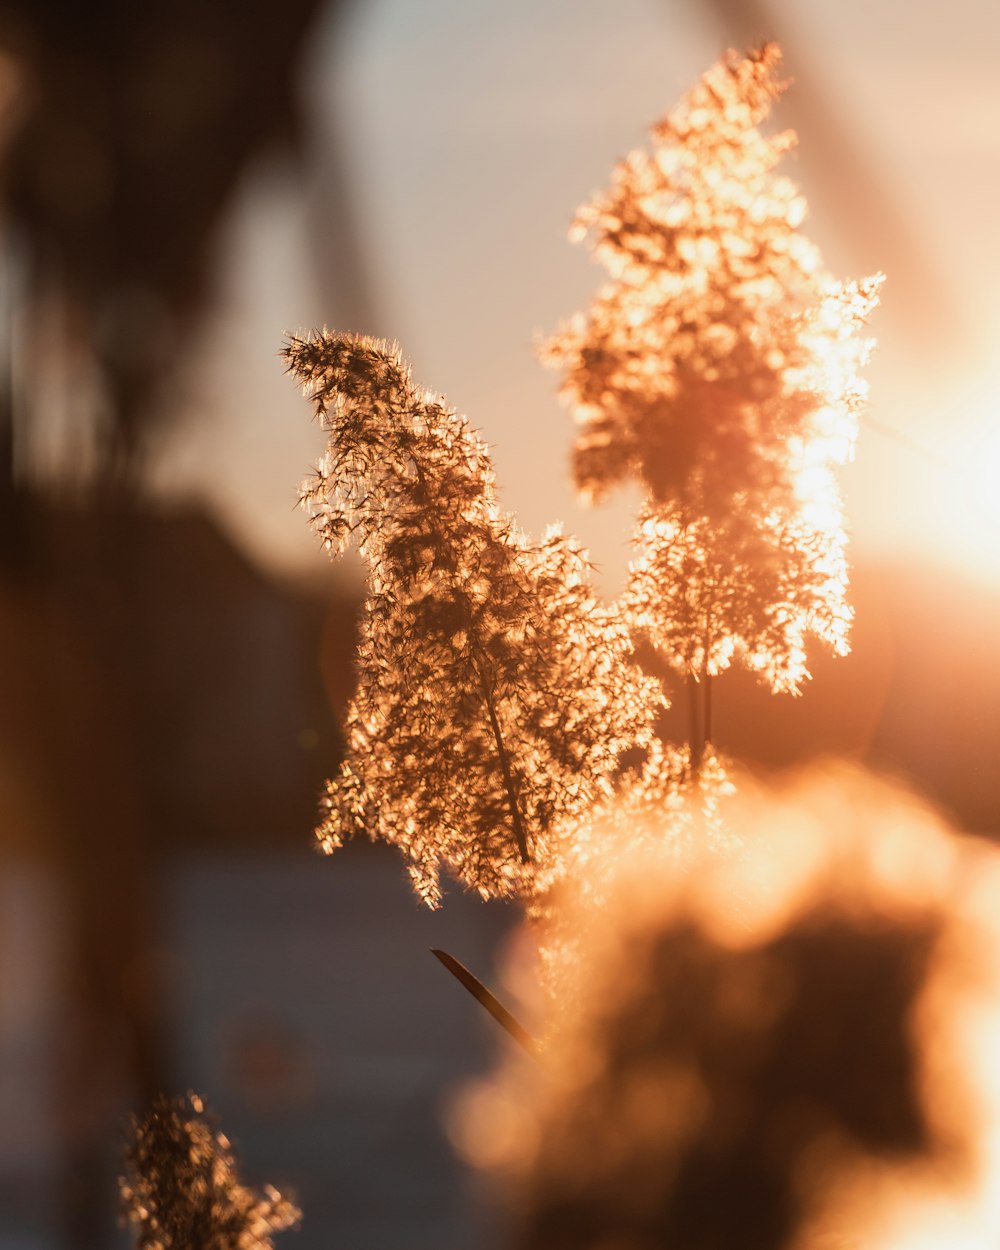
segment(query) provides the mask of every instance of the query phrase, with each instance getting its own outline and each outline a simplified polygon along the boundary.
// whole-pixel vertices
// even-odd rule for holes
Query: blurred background
[[[317,793],[336,762],[360,584],[357,566],[329,566],[295,508],[297,486],[321,451],[321,438],[277,357],[285,333],[322,324],[399,339],[419,380],[468,414],[492,445],[504,500],[530,532],[560,519],[590,547],[606,595],[623,583],[634,498],[588,513],[576,505],[567,470],[572,427],[534,353],[535,338],[587,304],[602,274],[565,236],[575,209],[723,49],[778,39],[793,83],[775,118],[801,137],[787,168],[811,201],[808,229],[837,277],[886,271],[869,415],[845,483],[854,564],[855,650],[847,661],[817,660],[804,698],[775,700],[736,675],[717,684],[717,742],[761,771],[825,751],[846,754],[909,780],[973,832],[1000,833],[1000,368],[995,351],[1000,283],[1000,9],[990,0],[811,0],[548,0],[307,0],[143,6],[120,0],[0,1],[0,1250],[126,1245],[114,1218],[123,1121],[156,1091],[196,1089],[218,1113],[252,1180],[295,1190],[306,1219],[282,1244],[376,1250],[500,1244],[500,1224],[454,1159],[440,1124],[451,1092],[503,1042],[426,951],[443,945],[488,980],[515,915],[457,896],[437,915],[420,911],[394,855],[357,845],[324,862],[309,845]]]

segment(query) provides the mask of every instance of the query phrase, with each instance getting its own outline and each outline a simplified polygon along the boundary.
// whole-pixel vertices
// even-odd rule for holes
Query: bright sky
[[[565,234],[576,206],[608,181],[611,168],[731,41],[711,20],[704,0],[546,0],[365,0],[335,46],[332,28],[317,32],[304,87],[312,108],[317,179],[311,197],[271,165],[247,181],[221,265],[219,306],[190,390],[198,434],[179,439],[168,475],[172,482],[208,491],[233,529],[275,566],[323,568],[304,521],[293,509],[295,486],[321,451],[321,438],[275,357],[284,331],[320,324],[393,336],[413,362],[417,379],[466,412],[492,445],[504,500],[530,532],[560,519],[588,545],[612,591],[624,575],[631,503],[588,512],[577,507],[568,479],[571,420],[555,399],[557,378],[535,362],[532,339],[587,304],[603,274]],[[871,329],[882,345],[871,369],[872,419],[845,480],[856,556],[889,554],[956,562],[977,575],[1000,580],[1000,370],[988,362],[1000,320],[1000,76],[1000,6],[993,0],[951,0],[946,25],[938,3],[882,0],[771,0],[772,32],[784,41],[789,75],[804,78],[886,191],[897,217],[888,226],[914,236],[939,285],[919,299],[889,271],[885,302]],[[862,276],[872,245],[842,226],[867,188],[830,175],[818,146],[810,150],[809,118],[796,118],[802,148],[789,167],[814,208],[806,227],[838,276]],[[368,279],[377,324],[358,325],[344,293],[321,289],[309,232],[328,218],[321,182],[335,148],[356,223],[356,256]],[[966,359],[954,360],[934,336],[952,304]],[[775,117],[792,125],[795,87]]]

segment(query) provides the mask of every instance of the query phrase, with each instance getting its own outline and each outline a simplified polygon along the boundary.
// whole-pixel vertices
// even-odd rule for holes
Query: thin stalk
[[[509,756],[506,749],[490,692],[480,671],[480,681],[496,747],[513,826],[514,833],[522,863],[527,865],[530,861],[527,839],[518,805]]]
[[[692,773],[696,778],[700,771],[704,747],[704,738],[701,717],[701,695],[698,678],[692,671],[688,674],[689,746],[690,765]]]
[[[491,690],[473,649],[470,658],[470,663],[479,681],[481,692],[487,709],[503,780],[515,838],[522,864],[527,864],[531,860],[527,839],[518,804],[511,765],[495,710]],[[423,488],[424,478],[420,465],[415,462],[419,483]],[[439,530],[441,549],[448,545],[447,535]],[[467,627],[470,633],[474,633],[475,628],[470,615]]]
[[[431,947],[432,953],[473,996],[505,1031],[529,1053],[537,1057],[538,1045],[536,1041],[516,1018],[476,976],[446,951]]]
[[[712,741],[712,678],[706,663],[702,673],[703,699],[703,729],[705,745],[710,745]]]

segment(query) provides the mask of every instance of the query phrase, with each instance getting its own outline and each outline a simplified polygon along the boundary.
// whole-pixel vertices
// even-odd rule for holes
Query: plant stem
[[[689,747],[690,765],[692,773],[695,777],[699,775],[704,748],[704,737],[701,719],[701,702],[698,677],[691,671],[688,676],[689,718]]]
[[[493,699],[481,672],[477,667],[481,685],[495,743],[505,788],[515,836],[522,863],[527,864],[530,860],[527,840],[518,805],[510,763],[493,703]]]
[[[510,762],[496,713],[491,690],[473,647],[470,657],[470,663],[479,681],[480,688],[487,710],[496,747],[517,846],[523,865],[531,861],[527,839],[518,804]],[[440,549],[445,550],[449,545],[447,535],[442,531],[438,531]],[[467,617],[467,629],[473,637],[476,632],[472,614],[469,610]],[[423,474],[419,464],[415,462],[419,483],[423,486]]]
[[[537,1057],[538,1045],[535,1040],[513,1015],[480,980],[456,959],[443,949],[431,948],[432,953],[473,996],[498,1023],[529,1053]]]

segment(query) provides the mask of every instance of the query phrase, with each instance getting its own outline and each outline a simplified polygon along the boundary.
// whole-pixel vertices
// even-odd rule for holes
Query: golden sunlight
[[[885,496],[885,473],[891,470],[893,503],[897,527],[907,534],[910,547],[981,582],[1000,585],[1000,491],[996,485],[1000,466],[1000,369],[987,365],[970,368],[967,381],[952,375],[924,394],[910,394],[908,404],[883,420],[880,414],[866,419],[865,447],[851,501],[859,533],[873,529],[878,519],[871,514],[873,502]]]
[[[953,557],[972,572],[1000,580],[1000,491],[997,480],[1000,469],[1000,375],[986,379],[984,386],[975,388],[962,408],[967,415],[952,433],[953,440],[951,453],[952,471],[947,474],[948,487],[946,504],[941,511],[947,539],[953,546]]]
[[[530,1071],[520,1056],[455,1114],[453,1137],[472,1161],[504,1175],[516,1208],[518,1250],[549,1247],[556,1227],[563,1247],[678,1245],[773,1247],[865,1246],[869,1250],[989,1250],[1000,1237],[1000,931],[995,902],[1000,885],[997,850],[957,835],[920,801],[848,766],[829,764],[753,796],[747,784],[727,808],[727,824],[742,844],[712,851],[704,841],[654,850],[655,838],[608,859],[600,924],[594,924],[592,891],[580,899],[571,929],[578,935],[575,983],[560,986],[542,1066]],[[578,886],[566,881],[570,908]]]

